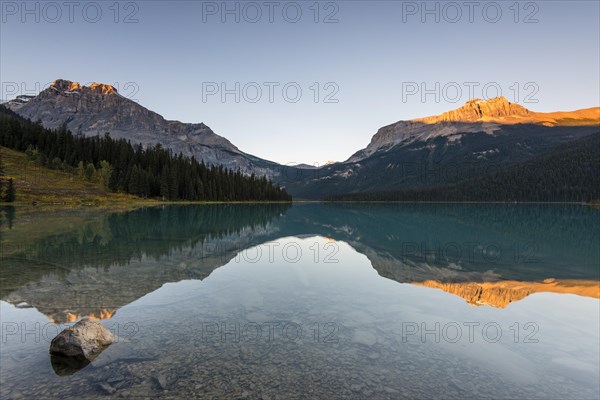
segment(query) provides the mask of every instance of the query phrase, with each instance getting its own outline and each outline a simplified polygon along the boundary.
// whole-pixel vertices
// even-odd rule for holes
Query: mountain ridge
[[[222,165],[234,170],[241,169],[244,173],[271,176],[275,173],[277,164],[243,152],[225,138],[216,134],[205,123],[187,123],[166,119],[160,115],[119,94],[113,86],[95,82],[88,87],[66,79],[57,79],[51,85],[36,96],[21,96],[4,104],[11,110],[26,118],[41,122],[46,128],[55,129],[65,124],[73,133],[88,136],[103,135],[106,131],[115,138],[124,138],[144,147],[153,146],[157,143],[178,153],[204,161],[208,164]]]
[[[427,140],[441,136],[451,137],[467,133],[484,132],[491,135],[500,130],[502,125],[527,124],[537,124],[547,126],[577,126],[600,125],[600,107],[594,107],[570,111],[561,111],[545,113],[532,111],[516,103],[512,103],[502,96],[486,100],[478,99],[469,100],[462,107],[437,115],[407,120],[401,120],[383,127],[378,130],[367,147],[354,153],[345,163],[353,163],[373,155],[376,151],[388,149],[401,144],[407,144],[416,140]]]
[[[346,160],[317,168],[306,165],[286,166],[243,152],[227,139],[216,134],[205,123],[187,123],[167,120],[160,115],[120,95],[113,86],[95,82],[85,87],[76,82],[60,79],[36,96],[21,96],[4,104],[11,110],[34,121],[39,120],[46,128],[58,128],[64,124],[74,133],[89,136],[102,135],[106,132],[117,139],[122,138],[146,147],[158,144],[173,151],[214,165],[270,178],[298,199],[320,199],[331,195],[389,190],[400,190],[455,183],[457,179],[443,180],[408,176],[404,168],[409,165],[425,170],[445,170],[455,165],[461,168],[461,179],[471,178],[492,165],[496,167],[523,162],[552,148],[592,133],[600,124],[600,107],[545,113],[532,111],[503,97],[470,100],[460,107],[438,115],[399,121],[381,128],[372,137],[368,146],[356,152]]]
[[[454,110],[448,111],[436,116],[413,119],[412,121],[429,123],[448,122],[472,122],[491,119],[497,119],[509,116],[527,116],[532,113],[526,108],[518,104],[509,102],[505,97],[500,96],[495,98],[484,100],[477,98],[468,101],[461,107]]]

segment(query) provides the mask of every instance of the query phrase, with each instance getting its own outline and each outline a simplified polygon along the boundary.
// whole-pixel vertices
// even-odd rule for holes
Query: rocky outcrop
[[[487,120],[497,120],[506,117],[520,116],[525,117],[531,114],[529,110],[518,104],[509,102],[505,97],[497,97],[485,101],[481,99],[476,99],[470,100],[463,106],[455,110],[449,111],[437,116],[428,117],[414,120],[416,122],[423,122],[427,124],[433,124],[443,122],[477,122]]]
[[[98,94],[117,94],[116,88],[110,85],[99,83],[93,83],[88,87],[81,84],[77,82],[73,82],[68,80],[58,79],[53,82],[50,86],[50,88],[56,91],[65,93],[68,92],[81,92],[79,93],[92,92]]]
[[[56,336],[52,341],[50,347],[50,353],[55,356],[66,357],[71,357],[81,359],[92,360],[108,346],[115,341],[114,335],[98,321],[93,321],[87,318],[80,321],[71,327],[65,329]]]
[[[93,83],[89,86],[89,90],[93,91],[100,94],[115,94],[118,92],[117,91],[113,86],[100,83]]]
[[[505,97],[498,97],[487,100],[477,99],[470,100],[463,106],[457,109],[449,111],[437,116],[433,116],[412,120],[412,122],[421,122],[427,124],[437,124],[447,122],[469,123],[478,122],[489,122],[501,124],[514,124],[518,123],[541,124],[549,126],[562,125],[560,126],[581,125],[596,125],[600,124],[600,107],[591,108],[564,112],[553,112],[547,113],[531,111],[524,107],[518,104],[510,102]]]

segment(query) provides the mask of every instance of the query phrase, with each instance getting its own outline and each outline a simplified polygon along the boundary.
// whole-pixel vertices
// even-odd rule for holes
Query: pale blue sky
[[[598,1],[554,1],[520,2],[515,9],[514,1],[476,2],[470,23],[469,8],[462,2],[427,2],[435,13],[421,15],[422,2],[380,1],[320,2],[316,8],[314,1],[273,2],[273,23],[266,2],[239,2],[239,23],[235,14],[221,15],[224,2],[162,1],[120,2],[116,16],[114,1],[76,2],[71,15],[61,0],[50,7],[43,2],[27,2],[28,15],[20,2],[1,1],[0,72],[3,99],[29,93],[59,77],[83,83],[95,81],[116,84],[120,92],[168,118],[189,122],[204,122],[217,133],[228,138],[243,151],[282,163],[300,162],[312,163],[346,159],[355,151],[366,146],[379,127],[401,120],[435,114],[460,106],[471,97],[465,82],[475,82],[474,97],[486,97],[481,88],[487,84],[490,98],[498,87],[504,96],[537,111],[569,110],[600,105],[600,10]],[[240,83],[240,102],[236,104],[234,94],[227,95],[223,103],[219,94],[206,94],[213,82],[231,89]],[[439,81],[439,102],[432,93],[423,100],[419,93],[409,96],[406,91],[415,87],[411,82],[433,89]],[[294,104],[295,89],[290,85],[287,101],[281,87],[294,81],[302,90],[302,97]],[[269,86],[264,82],[275,82],[273,102],[269,101]],[[262,97],[252,104],[256,92],[253,81],[262,89]],[[325,103],[325,96],[339,90],[330,98],[338,103]],[[303,10],[298,22],[293,23],[297,9]],[[257,4],[263,15],[254,22]],[[339,22],[323,23],[328,15]],[[235,10],[236,2],[227,2],[229,9]],[[123,23],[129,14],[135,23]],[[317,103],[314,98],[317,85],[320,89]],[[317,7],[319,22],[314,21]],[[496,18],[497,7],[503,14]]]

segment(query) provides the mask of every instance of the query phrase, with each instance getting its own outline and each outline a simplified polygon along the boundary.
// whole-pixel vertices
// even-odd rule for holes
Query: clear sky
[[[0,76],[3,99],[34,92],[58,78],[87,83],[96,81],[115,85],[120,92],[168,119],[204,123],[246,152],[281,163],[323,163],[329,160],[342,161],[367,144],[379,127],[401,120],[436,114],[458,107],[472,97],[493,97],[498,93],[535,111],[569,110],[600,105],[600,10],[598,1],[536,1],[459,2],[332,1],[262,1],[253,2],[147,1],[48,2],[1,1]]]

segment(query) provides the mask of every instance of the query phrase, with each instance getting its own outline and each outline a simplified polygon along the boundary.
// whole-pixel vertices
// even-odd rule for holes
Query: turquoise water
[[[304,205],[252,205],[170,206],[118,212],[79,209],[48,212],[7,209],[2,212],[0,294],[2,349],[0,353],[1,398],[93,398],[97,397],[232,398],[597,398],[600,394],[600,300],[576,294],[534,293],[506,304],[474,306],[456,294],[417,285],[429,281],[461,285],[476,282],[575,280],[598,286],[600,270],[600,210],[570,205],[424,205],[308,204]],[[62,329],[86,314],[98,318],[120,338],[84,368],[64,372],[53,365],[48,353],[50,340]]]

